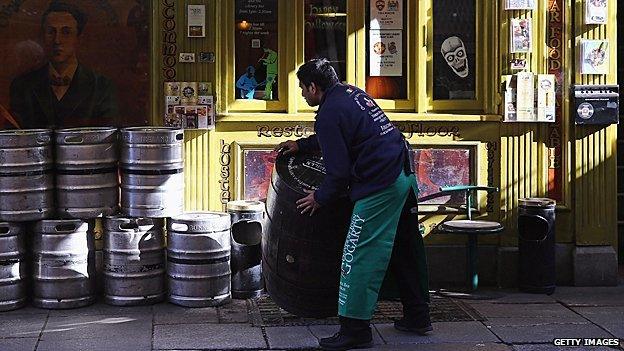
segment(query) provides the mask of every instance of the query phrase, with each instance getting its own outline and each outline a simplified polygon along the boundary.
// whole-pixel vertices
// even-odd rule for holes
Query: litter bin
[[[555,289],[556,278],[555,255],[555,201],[547,198],[528,198],[519,200],[519,215],[518,220],[519,242],[519,289],[523,292],[552,294]]]
[[[243,299],[254,298],[260,296],[264,288],[264,281],[262,275],[262,267],[261,262],[262,254],[261,247],[263,228],[265,225],[265,207],[263,202],[240,200],[238,201],[231,201],[227,203],[227,210],[231,217],[231,286],[232,298],[237,299]]]

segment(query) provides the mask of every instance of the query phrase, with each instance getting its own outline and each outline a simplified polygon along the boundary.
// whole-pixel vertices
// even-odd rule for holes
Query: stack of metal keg
[[[117,305],[145,304],[163,300],[166,294],[164,218],[181,213],[183,204],[183,130],[169,128],[141,127],[123,129],[120,144],[116,128],[77,128],[73,129],[0,131],[0,267],[0,311],[23,307],[28,297],[27,281],[32,281],[32,305],[44,308],[73,308],[88,305],[96,300],[95,227],[103,227],[103,275],[105,301]],[[119,213],[119,149],[121,145],[121,213]]]

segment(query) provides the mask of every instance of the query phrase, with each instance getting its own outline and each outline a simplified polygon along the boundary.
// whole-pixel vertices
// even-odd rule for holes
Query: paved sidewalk
[[[305,350],[318,348],[318,338],[332,335],[337,329],[337,325],[323,325],[272,327],[255,327],[248,314],[249,304],[245,301],[236,300],[232,303],[218,308],[188,309],[165,303],[152,306],[123,308],[110,306],[101,303],[80,309],[47,311],[30,307],[0,314],[0,351],[43,351],[88,350],[92,351],[205,350]],[[500,299],[483,301],[465,301],[483,317],[483,321],[434,322],[434,332],[424,338],[396,331],[391,324],[375,324],[374,332],[375,350],[456,351],[514,351],[581,350],[596,351],[622,349],[622,347],[557,347],[553,345],[553,338],[624,338],[624,284],[613,288],[589,288],[559,287],[552,296],[525,294],[507,290]]]

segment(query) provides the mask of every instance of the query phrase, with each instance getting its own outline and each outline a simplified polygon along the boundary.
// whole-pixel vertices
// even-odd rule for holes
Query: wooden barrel
[[[266,205],[267,211],[266,231],[262,241],[262,254],[263,272],[267,290],[273,300],[286,311],[302,317],[322,318],[336,315],[342,252],[352,210],[352,204],[346,196],[320,209],[312,216],[300,214],[296,207],[296,201],[306,195],[305,190],[314,190],[321,184],[325,174],[325,168],[319,156],[301,154],[294,156],[277,158],[268,192]]]

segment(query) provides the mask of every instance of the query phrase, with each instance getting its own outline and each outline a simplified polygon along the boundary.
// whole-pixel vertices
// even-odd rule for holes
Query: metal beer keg
[[[182,215],[172,218],[168,223],[167,271],[169,282],[169,301],[175,304],[188,307],[203,307],[220,305],[230,300],[230,217],[227,213],[213,212],[197,212]]]
[[[0,220],[12,222],[17,221],[33,221],[48,218],[54,210],[53,199],[53,178],[52,173],[53,161],[51,143],[52,130],[44,129],[28,129],[24,130],[10,130],[0,131]]]
[[[261,247],[263,228],[265,225],[265,207],[263,202],[255,201],[240,200],[227,202],[227,210],[231,217],[232,226],[231,231],[231,281],[232,297],[236,299],[244,299],[257,297],[261,294],[264,288],[264,282],[262,276],[262,271],[261,260],[262,254]]]
[[[33,305],[42,308],[56,309],[75,308],[85,306],[95,302],[95,274],[94,241],[91,224],[80,220],[44,220],[36,223],[34,227],[33,254]]]
[[[27,292],[27,276],[26,261],[25,257],[26,251],[23,228],[18,223],[0,222],[0,311],[7,311],[20,308],[26,304]]]
[[[90,127],[86,128],[77,128],[55,130],[57,211],[60,216],[68,218],[81,218],[86,219],[113,214],[117,209],[119,201],[117,135],[117,129],[110,127]]]
[[[105,217],[104,222],[104,274],[104,290],[105,302],[109,304],[123,306],[152,304],[164,300],[166,292],[165,285],[166,274],[165,267],[164,219],[111,217]]]
[[[122,175],[121,184],[121,202],[122,212],[126,215],[134,217],[168,217],[178,215],[183,212],[184,193],[183,154],[183,144],[184,134],[182,129],[159,127],[134,127],[122,129],[121,133],[122,138],[120,166]]]

